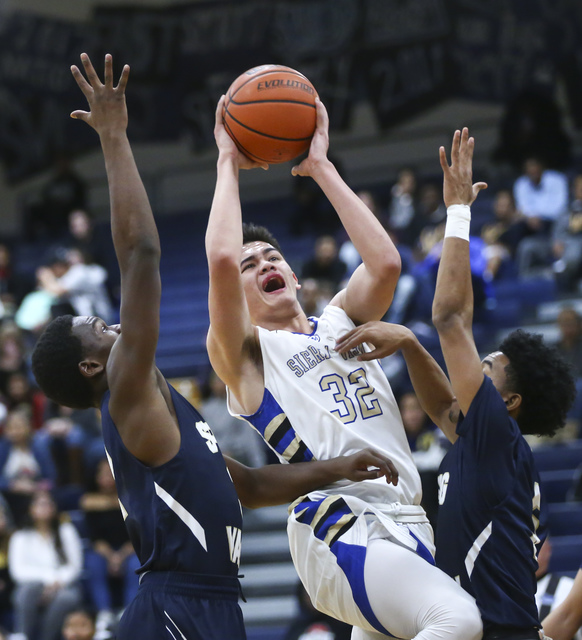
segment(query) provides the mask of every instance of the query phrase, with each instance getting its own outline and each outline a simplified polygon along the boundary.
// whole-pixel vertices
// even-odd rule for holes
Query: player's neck
[[[303,310],[299,307],[295,312],[296,313],[277,317],[271,316],[267,318],[263,318],[255,324],[270,331],[281,330],[289,331],[295,333],[311,334],[313,330],[313,323],[308,320]]]

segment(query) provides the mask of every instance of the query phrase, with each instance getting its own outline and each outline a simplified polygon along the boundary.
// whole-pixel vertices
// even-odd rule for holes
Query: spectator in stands
[[[27,526],[14,532],[9,543],[9,570],[16,585],[14,595],[14,630],[30,640],[37,637],[41,640],[58,640],[64,619],[67,613],[82,602],[82,594],[79,584],[82,567],[83,553],[81,540],[75,527],[69,522],[60,522],[60,515],[53,497],[47,491],[36,491],[29,508],[29,522]]]
[[[14,585],[8,569],[8,544],[14,528],[14,525],[11,513],[7,503],[0,493],[0,623],[1,627],[10,627],[12,623],[12,602],[11,598]]]
[[[130,540],[119,505],[118,496],[114,479],[107,459],[103,458],[97,466],[92,490],[81,497],[81,505],[91,546],[85,553],[85,564],[88,575],[87,584],[92,603],[97,612],[96,628],[100,635],[112,627],[114,621],[115,587],[121,587],[122,600],[116,605],[124,610],[136,595],[139,584],[139,580],[136,572],[140,565]]]
[[[564,292],[574,292],[582,270],[582,174],[577,174],[572,181],[572,198],[567,212],[559,217],[556,222],[553,235],[553,256],[554,262],[553,267],[559,288]]]
[[[210,425],[223,454],[231,457],[247,466],[254,467],[262,466],[266,461],[266,448],[262,439],[254,430],[230,414],[227,408],[227,394],[225,385],[211,368],[208,378],[200,411]]]
[[[34,493],[39,489],[52,487],[55,479],[55,472],[54,465],[49,452],[38,444],[33,437],[30,417],[27,411],[19,409],[10,412],[7,417],[4,434],[0,439],[0,489],[4,495],[11,509],[16,525],[20,527],[28,511],[30,502]]]
[[[418,236],[415,226],[418,218],[417,189],[418,184],[415,170],[410,167],[403,167],[398,172],[396,183],[392,186],[388,220],[387,226],[395,235],[399,243],[402,243],[408,246],[412,246]]]
[[[571,364],[574,374],[578,378],[582,378],[582,318],[576,310],[570,306],[564,306],[558,314],[557,323],[560,335],[556,346],[566,360]]]
[[[14,272],[10,250],[7,244],[0,242],[0,318],[9,318],[13,316],[18,305],[26,292],[24,282]]]
[[[523,174],[515,181],[513,190],[517,208],[523,216],[522,224],[524,237],[517,248],[517,257],[520,276],[525,277],[535,275],[535,268],[540,266],[547,267],[550,261],[552,228],[557,219],[567,211],[568,203],[568,183],[567,178],[563,173],[547,169],[539,158],[531,157],[525,161]]]
[[[66,249],[59,247],[53,253],[47,266],[42,267],[37,270],[37,277],[42,288],[47,292],[56,297],[63,306],[52,315],[62,315],[72,311],[73,315],[95,316],[103,318],[107,323],[113,319],[113,312],[105,284],[107,279],[107,271],[100,265],[87,263],[85,256],[77,249]]]
[[[65,640],[96,640],[95,634],[96,630],[96,621],[94,612],[90,609],[86,607],[77,607],[68,613],[65,618],[62,629],[62,635]]]
[[[9,411],[19,409],[23,409],[29,413],[30,417],[31,426],[34,431],[38,430],[43,424],[46,404],[46,396],[36,388],[32,386],[28,376],[22,372],[18,371],[10,374],[7,379],[4,395],[6,405]]]
[[[313,256],[304,263],[301,273],[302,279],[307,278],[313,278],[325,285],[326,284],[332,288],[335,294],[338,291],[340,284],[346,276],[347,266],[338,256],[338,248],[337,243],[334,237],[330,235],[325,235],[317,238],[315,245]]]
[[[4,321],[0,328],[0,391],[5,394],[7,387],[8,379],[11,374],[18,372],[24,372],[26,369],[26,354],[25,345],[21,331],[15,323]]]
[[[103,235],[98,233],[95,227],[92,217],[86,209],[73,209],[68,216],[68,237],[65,241],[66,247],[76,249],[86,256],[89,262],[98,264],[107,269],[109,268],[109,259],[110,251],[114,251]]]
[[[563,574],[557,574],[548,573],[552,549],[550,537],[548,536],[542,546],[538,554],[538,569],[536,573],[537,582],[536,601],[538,607],[540,620],[544,620],[548,614],[561,604],[565,599],[572,588],[575,579]],[[575,636],[575,640],[582,640],[582,633],[578,632]]]
[[[350,640],[352,632],[352,627],[329,616],[318,611],[313,605],[310,598],[300,581],[297,586],[297,598],[299,607],[299,611],[297,615],[290,625],[284,637],[284,640]]]
[[[481,239],[486,243],[485,256],[487,263],[486,272],[488,278],[492,280],[503,276],[505,269],[515,256],[516,250],[523,233],[521,222],[521,216],[516,208],[514,198],[511,190],[503,189],[496,193],[493,204],[494,222],[483,225],[481,232]]]
[[[319,281],[314,278],[307,278],[302,281],[298,296],[302,307],[308,317],[312,316],[319,317],[325,307],[329,302],[333,296],[333,291],[328,287],[322,285]]]
[[[62,240],[66,234],[69,214],[73,209],[86,207],[86,183],[72,167],[70,160],[65,154],[60,154],[57,158],[55,163],[54,174],[42,189],[39,201],[32,204],[28,209],[25,215],[25,236],[27,240],[32,241],[49,238],[56,240]]]
[[[577,632],[582,626],[582,567],[575,577],[573,585],[565,599],[541,621],[545,636],[550,637],[554,640],[571,640]]]

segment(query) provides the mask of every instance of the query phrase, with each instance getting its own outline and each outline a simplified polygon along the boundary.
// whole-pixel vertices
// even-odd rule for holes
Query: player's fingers
[[[94,88],[97,86],[103,86],[91,62],[89,56],[85,53],[81,53],[81,60],[90,84]]]
[[[223,113],[225,101],[225,95],[222,95],[217,104],[217,106],[215,114],[215,119],[216,125],[222,125],[223,123]]]
[[[440,164],[442,169],[445,174],[448,174],[449,170],[449,167],[447,159],[446,152],[445,148],[442,145],[439,149],[439,156]]]
[[[461,140],[460,138],[459,148],[461,152],[466,153],[470,151],[469,135],[468,128],[464,127],[461,132]]]
[[[357,345],[365,341],[363,336],[361,327],[358,327],[351,330],[339,338],[336,343],[335,348],[336,352],[344,352]]]
[[[85,111],[79,110],[74,110],[70,115],[71,118],[80,120],[87,121],[87,119],[90,115],[90,113]]]
[[[130,67],[126,64],[123,68],[116,90],[121,93],[125,93],[130,71]]]
[[[113,71],[112,58],[111,54],[106,54],[104,64],[104,85],[107,87],[112,88],[113,84]]]
[[[474,198],[476,198],[481,190],[487,189],[488,187],[487,183],[483,182],[480,182],[473,184],[472,189]]]
[[[461,133],[458,129],[457,129],[454,134],[451,149],[451,165],[457,164],[459,157]]]
[[[372,467],[376,468],[377,477],[385,476],[388,483],[397,484],[399,475],[397,469],[390,458],[372,450],[367,452],[368,454],[367,458],[368,470]]]
[[[322,129],[327,130],[329,125],[329,119],[327,111],[324,105],[317,96],[315,100],[317,116],[316,121],[316,129]]]
[[[76,82],[83,93],[88,99],[93,92],[92,88],[76,65],[71,65],[71,71],[73,76]]]

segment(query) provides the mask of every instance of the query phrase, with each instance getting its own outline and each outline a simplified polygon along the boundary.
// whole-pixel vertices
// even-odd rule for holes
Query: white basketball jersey
[[[283,462],[294,462],[314,459],[323,460],[342,455],[349,455],[369,446],[389,457],[398,469],[400,481],[396,487],[382,478],[355,483],[344,480],[311,495],[350,494],[382,509],[391,504],[419,505],[421,497],[421,482],[413,461],[395,398],[383,370],[377,361],[359,362],[356,357],[369,347],[361,346],[346,355],[334,352],[337,339],[356,326],[341,308],[328,305],[319,319],[311,319],[315,326],[312,334],[299,334],[286,331],[271,331],[258,327],[264,370],[265,393],[260,409],[251,416],[243,416],[262,436]]]

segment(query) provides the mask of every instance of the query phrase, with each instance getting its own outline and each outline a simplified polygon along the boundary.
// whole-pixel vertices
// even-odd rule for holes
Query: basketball
[[[232,83],[226,95],[223,116],[225,128],[241,152],[253,160],[271,164],[282,163],[293,159],[305,152],[309,147],[316,125],[316,113],[315,100],[317,93],[310,81],[302,74],[291,68],[278,65],[263,65],[250,69],[242,74]]]

